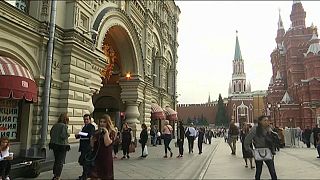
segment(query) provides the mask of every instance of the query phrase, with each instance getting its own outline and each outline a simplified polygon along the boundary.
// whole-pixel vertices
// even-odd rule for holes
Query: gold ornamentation
[[[116,58],[116,54],[112,47],[110,46],[106,43],[105,43],[103,47],[103,50],[104,54],[108,57],[106,58],[110,60],[109,61],[107,65],[105,67],[100,73],[102,78],[107,78],[105,79],[109,80],[112,74],[112,72],[114,65],[115,62],[117,57]]]

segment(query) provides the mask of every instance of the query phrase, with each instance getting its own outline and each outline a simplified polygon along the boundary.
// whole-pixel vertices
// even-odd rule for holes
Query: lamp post
[[[276,117],[275,112],[277,107],[278,111],[280,110],[281,104],[279,103],[273,105],[270,103],[268,103],[267,106],[270,112],[270,109],[272,111],[271,114],[272,112],[271,118],[273,118],[273,124],[275,128],[277,124],[276,123]]]
[[[281,104],[279,102],[277,105],[278,115],[279,119],[279,123],[280,125],[282,120],[281,119],[281,111],[280,113]]]

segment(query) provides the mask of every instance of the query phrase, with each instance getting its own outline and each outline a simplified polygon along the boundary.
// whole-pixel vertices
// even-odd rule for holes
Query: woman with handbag
[[[113,146],[113,142],[116,135],[111,119],[109,115],[104,115],[100,118],[99,123],[99,128],[91,138],[90,140],[90,144],[92,148],[95,155],[94,162],[94,164],[89,175],[91,179],[114,179],[113,160],[112,154]]]
[[[268,116],[262,116],[258,117],[258,125],[251,128],[250,132],[248,134],[245,138],[244,142],[245,150],[253,152],[255,160],[256,168],[255,180],[256,179],[260,179],[262,168],[263,163],[264,161],[267,166],[272,179],[273,180],[277,179],[274,163],[273,155],[270,149],[273,148],[272,145],[272,141],[270,137],[271,129],[269,125],[269,121]],[[255,148],[254,150],[249,146],[253,142]]]
[[[142,149],[142,153],[141,158],[143,158],[147,157],[147,154],[144,153],[146,145],[148,138],[148,136],[147,127],[145,123],[144,122],[141,126],[142,130],[140,134],[140,137],[139,142],[141,145]]]
[[[174,156],[173,155],[172,151],[171,150],[170,146],[169,146],[172,139],[172,133],[173,129],[171,125],[169,125],[169,121],[167,120],[164,121],[164,126],[162,132],[163,137],[164,141],[165,149],[165,154],[164,158],[165,158],[169,157],[167,155],[167,150],[171,151],[170,152],[170,157]]]
[[[65,164],[66,152],[70,150],[70,146],[68,142],[68,137],[70,136],[68,132],[68,127],[69,119],[67,115],[67,113],[62,113],[59,117],[58,122],[52,126],[51,130],[50,131],[50,138],[49,149],[52,149],[54,154],[54,162],[53,171],[54,177],[51,179],[56,180],[60,179],[61,174],[63,167],[64,162]]]
[[[123,124],[122,133],[122,141],[121,139],[122,144],[123,156],[121,159],[125,159],[127,156],[128,160],[130,158],[129,153],[129,147],[131,143],[132,139],[132,134],[131,136],[132,131],[130,127],[129,127],[127,123],[125,123]]]

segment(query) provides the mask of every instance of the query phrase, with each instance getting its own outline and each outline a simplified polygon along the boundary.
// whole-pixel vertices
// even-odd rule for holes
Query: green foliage
[[[219,94],[218,105],[218,109],[216,114],[215,123],[216,126],[222,126],[227,127],[229,123],[226,112],[226,109],[222,99],[221,94]]]

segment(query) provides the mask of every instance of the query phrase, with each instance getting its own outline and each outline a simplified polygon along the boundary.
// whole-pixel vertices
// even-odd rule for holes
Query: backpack
[[[185,132],[186,137],[189,137],[191,133],[190,132],[188,127],[186,134]]]

